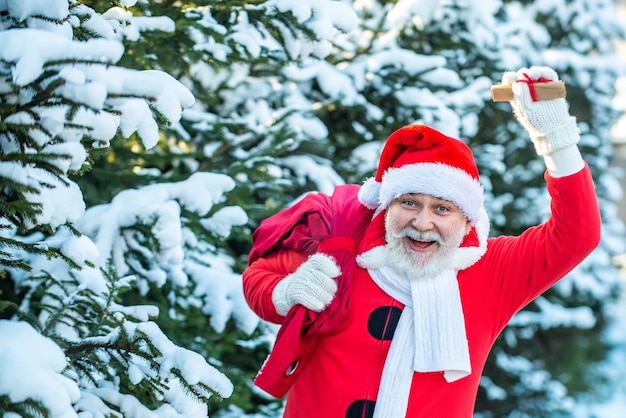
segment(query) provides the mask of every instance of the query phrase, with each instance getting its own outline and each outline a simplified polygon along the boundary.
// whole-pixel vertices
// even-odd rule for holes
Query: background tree
[[[141,246],[147,243],[157,250],[154,255],[170,267],[170,279],[181,279],[176,270],[179,252],[175,241],[181,205],[188,213],[203,217],[233,184],[224,176],[201,172],[179,184],[154,187],[142,192],[126,193],[131,198],[122,204],[110,203],[107,219],[93,220],[98,207],[89,207],[89,214],[75,178],[90,168],[88,153],[96,153],[108,147],[116,133],[120,139],[133,135],[148,149],[160,141],[157,122],[178,122],[183,108],[194,103],[191,92],[168,74],[158,71],[138,71],[115,65],[124,51],[110,24],[92,10],[72,1],[56,0],[43,3],[9,1],[0,3],[0,87],[2,213],[0,222],[2,281],[0,360],[0,410],[3,416],[46,417],[71,417],[81,413],[91,416],[176,416],[205,415],[210,397],[228,397],[233,391],[232,382],[196,352],[171,342],[154,320],[159,310],[144,303],[122,303],[123,293],[143,282],[126,267],[126,253],[141,252]],[[160,272],[135,264],[138,271],[156,278]],[[195,197],[187,188],[199,186],[208,192]],[[205,222],[216,221],[207,215]]]
[[[8,157],[21,161],[17,173],[39,164],[83,193],[63,201],[62,188],[42,188],[42,181],[27,191],[37,196],[59,193],[49,208],[86,208],[53,222],[39,218],[24,227],[20,215],[8,219],[3,234],[3,281],[4,317],[29,321],[39,335],[50,337],[61,348],[69,367],[55,366],[55,373],[69,378],[86,401],[70,403],[75,411],[96,410],[100,398],[107,412],[133,416],[120,408],[128,394],[156,414],[201,412],[208,406],[212,416],[275,416],[282,405],[251,388],[250,381],[267,353],[276,328],[259,321],[246,307],[240,288],[240,273],[245,267],[251,232],[260,221],[312,189],[330,192],[335,184],[360,181],[373,174],[384,139],[401,125],[421,121],[469,143],[474,150],[486,190],[493,233],[516,233],[548,216],[535,208],[548,207],[542,179],[544,167],[510,113],[510,105],[490,102],[489,87],[500,79],[503,71],[531,65],[551,65],[568,85],[568,99],[582,129],[581,147],[595,177],[603,211],[603,241],[599,249],[576,271],[517,317],[498,342],[483,379],[477,407],[478,416],[550,416],[575,410],[577,397],[594,393],[603,378],[594,372],[594,361],[604,356],[603,334],[607,310],[617,291],[617,274],[609,259],[624,250],[623,227],[615,216],[616,174],[607,169],[610,156],[608,132],[616,116],[610,102],[615,80],[625,67],[614,53],[614,40],[625,37],[611,0],[541,1],[289,1],[81,1],[53,0],[46,8],[31,0],[8,0],[0,9],[4,35],[24,43],[27,28],[62,33],[73,56],[47,60],[40,78],[25,84],[18,80],[24,68],[0,41],[3,70],[2,133],[3,166]],[[77,81],[76,70],[88,80],[74,91],[87,92],[86,85],[104,83],[107,94],[99,114],[113,119],[106,132],[85,121],[77,134],[85,151],[67,170],[55,171],[51,154],[32,146],[32,124],[10,122],[20,117],[14,104],[31,107],[44,97],[51,108],[61,105],[64,124],[75,129],[72,118],[83,107],[95,107],[78,96],[60,92],[51,80]],[[205,399],[176,408],[170,382],[182,376],[151,372],[177,351],[197,353],[225,374],[235,393],[219,404]],[[122,342],[143,347],[155,333],[154,323],[171,346],[137,352],[137,366],[127,357],[93,355],[75,367],[72,354],[118,331]],[[25,205],[34,200],[7,179],[5,207]],[[0,406],[9,411],[43,406],[9,398],[0,389]],[[116,50],[103,61],[92,62],[90,49],[104,40]],[[49,143],[67,143],[66,137],[48,128]],[[227,398],[227,383],[206,385]],[[174,78],[196,97],[193,106]],[[112,88],[121,79],[130,81],[117,91]],[[25,48],[47,57],[45,48]]]

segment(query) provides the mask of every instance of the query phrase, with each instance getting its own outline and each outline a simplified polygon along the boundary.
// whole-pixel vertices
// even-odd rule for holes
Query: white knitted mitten
[[[315,253],[293,273],[288,275],[277,284],[272,294],[272,300],[278,313],[285,316],[293,305],[299,304],[315,312],[320,312],[330,304],[333,299],[338,288],[335,278],[339,276],[341,272],[334,259],[326,254]]]
[[[564,98],[539,101],[533,101],[531,93],[533,86],[542,81],[559,81],[558,75],[552,68],[534,66],[529,68],[523,68],[515,72],[505,72],[502,81],[503,85],[511,84],[514,98],[511,102],[515,117],[528,132],[538,154],[544,156],[558,150],[578,143],[580,137],[575,118],[569,114],[568,104]]]

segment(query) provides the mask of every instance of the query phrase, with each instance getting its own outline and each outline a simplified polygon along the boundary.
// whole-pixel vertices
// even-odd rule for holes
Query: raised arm
[[[507,308],[506,316],[513,314],[550,287],[574,268],[597,247],[600,239],[600,214],[591,174],[577,147],[580,137],[575,118],[569,114],[568,105],[565,98],[537,101],[533,99],[532,88],[537,83],[558,80],[558,76],[552,69],[545,67],[532,67],[513,72],[506,72],[503,78],[503,84],[511,84],[513,99],[511,103],[515,117],[527,131],[537,153],[544,158],[547,170],[545,177],[551,200],[551,216],[544,224],[530,228],[518,237],[499,237],[490,240],[488,254],[482,266],[487,269],[484,276],[490,278],[492,297],[502,300]]]

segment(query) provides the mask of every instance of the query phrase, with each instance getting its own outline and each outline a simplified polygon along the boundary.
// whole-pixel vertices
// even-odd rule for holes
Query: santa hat
[[[485,216],[483,207],[484,197],[483,188],[480,184],[478,170],[470,148],[461,141],[447,136],[425,125],[413,124],[399,129],[390,135],[383,149],[375,177],[366,180],[358,194],[359,201],[370,209],[375,209],[377,214],[388,208],[393,200],[406,193],[422,193],[450,201],[456,205],[465,215],[472,225],[476,225]]]

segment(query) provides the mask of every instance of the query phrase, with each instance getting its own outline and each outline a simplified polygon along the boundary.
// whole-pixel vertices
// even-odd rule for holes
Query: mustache
[[[445,246],[446,242],[441,235],[433,232],[421,232],[409,227],[407,227],[396,233],[392,233],[393,238],[409,238],[415,241],[428,242],[436,242],[441,246]]]

